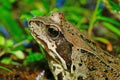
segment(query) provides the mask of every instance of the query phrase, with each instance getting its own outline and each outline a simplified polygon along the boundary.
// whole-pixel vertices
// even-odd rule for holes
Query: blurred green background
[[[28,20],[33,17],[38,16],[50,15],[52,12],[59,11],[63,12],[66,17],[66,19],[76,26],[81,32],[84,30],[88,33],[89,37],[90,37],[100,45],[103,49],[107,50],[113,54],[114,55],[116,55],[116,53],[120,53],[120,45],[119,41],[120,37],[120,1],[114,0],[0,0],[0,62],[6,64],[20,65],[23,64],[25,65],[30,63],[31,62],[40,61],[45,59],[45,56],[44,51],[40,45],[38,45],[31,35],[27,27],[28,25]]]

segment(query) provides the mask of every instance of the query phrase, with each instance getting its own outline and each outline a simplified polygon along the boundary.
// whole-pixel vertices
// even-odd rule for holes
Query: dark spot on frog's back
[[[106,76],[105,80],[109,80]]]
[[[77,80],[83,80],[83,77],[81,76],[79,76]]]
[[[106,73],[109,71],[107,70],[102,71]]]
[[[120,73],[115,73],[114,75],[115,77],[119,77],[120,75]]]
[[[73,69],[75,72],[76,68],[75,65],[73,65]]]
[[[93,45],[94,46],[96,46],[96,43],[95,43],[81,34],[80,37],[86,42]]]
[[[98,69],[94,66],[88,66],[88,69],[91,71],[97,70]]]
[[[58,80],[63,80],[62,72],[61,74],[60,72],[57,76]]]
[[[80,52],[88,55],[89,56],[95,57],[96,56],[92,53],[86,50],[82,49],[80,49]]]
[[[93,75],[89,75],[89,77],[90,79],[88,80],[94,80],[94,76]]]
[[[81,49],[81,53],[87,53],[87,51],[83,49]]]
[[[112,61],[108,60],[108,63],[112,63]]]
[[[74,33],[70,33],[73,35],[74,35]]]
[[[102,61],[99,62],[101,63],[107,67],[112,68],[104,62]]]
[[[82,66],[82,63],[77,64],[80,66]]]

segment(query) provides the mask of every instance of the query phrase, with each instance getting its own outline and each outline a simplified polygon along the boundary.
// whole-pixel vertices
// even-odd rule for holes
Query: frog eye
[[[48,35],[53,38],[57,38],[59,36],[60,32],[61,31],[57,30],[59,29],[53,26],[49,26],[48,31]]]

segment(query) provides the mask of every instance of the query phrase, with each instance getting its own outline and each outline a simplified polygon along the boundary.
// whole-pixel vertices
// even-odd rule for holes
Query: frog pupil
[[[59,31],[58,31],[53,28],[48,28],[49,35],[52,37],[57,37],[59,35]]]

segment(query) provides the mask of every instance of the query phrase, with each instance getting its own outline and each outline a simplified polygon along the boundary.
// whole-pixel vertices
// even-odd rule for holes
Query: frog
[[[67,20],[62,12],[55,12],[48,16],[42,16],[31,18],[29,21],[29,27],[28,27],[31,34],[38,43],[39,44],[45,49],[46,53],[46,55],[49,67],[55,79],[56,80],[120,80],[120,59],[110,54],[106,51],[100,48],[94,41],[90,39],[83,33],[79,31],[79,29]]]

